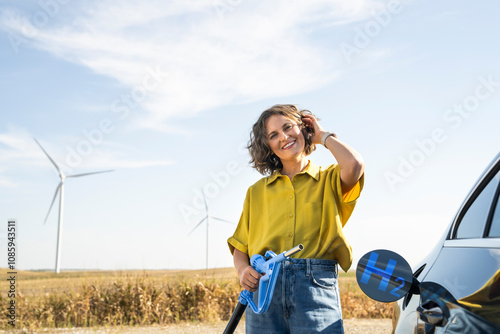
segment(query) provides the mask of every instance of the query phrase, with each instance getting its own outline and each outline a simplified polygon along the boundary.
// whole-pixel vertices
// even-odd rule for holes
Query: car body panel
[[[444,247],[435,262],[434,267],[441,270],[431,270],[425,278],[425,281],[432,282],[438,282],[444,287],[458,300],[475,292],[480,288],[495,274],[499,267],[500,255],[500,240],[499,238],[495,248],[475,247],[469,247],[465,248],[459,247]]]
[[[464,214],[485,186],[500,171],[500,152],[488,166],[478,179],[475,184],[465,198],[454,218],[450,223],[437,243],[424,259],[413,268],[413,272],[425,265],[417,279],[421,282],[437,282],[447,289],[458,300],[479,290],[495,273],[500,267],[500,238],[490,238],[486,237],[466,239],[458,239],[454,238],[457,229]],[[410,294],[396,303],[393,324],[393,333],[423,333],[423,322],[419,320],[417,311],[420,301],[419,296]]]

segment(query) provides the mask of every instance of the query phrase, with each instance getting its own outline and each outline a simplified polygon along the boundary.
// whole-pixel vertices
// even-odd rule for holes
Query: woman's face
[[[302,155],[304,155],[305,140],[298,124],[293,120],[279,114],[277,115],[273,115],[267,120],[266,127],[267,139],[270,147],[274,154],[278,156],[283,163],[288,160],[296,160]]]

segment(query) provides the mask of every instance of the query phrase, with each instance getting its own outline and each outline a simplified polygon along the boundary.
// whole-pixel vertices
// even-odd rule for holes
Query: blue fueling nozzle
[[[265,253],[265,257],[258,254],[252,256],[250,262],[253,268],[260,273],[265,275],[259,279],[258,300],[258,306],[253,301],[253,293],[244,289],[239,295],[239,302],[244,305],[249,305],[253,311],[258,314],[265,313],[268,308],[272,298],[276,281],[280,268],[281,262],[285,260],[292,255],[302,250],[303,250],[303,245],[301,244],[288,251],[283,252],[278,255],[271,251],[270,250]]]
[[[303,245],[299,243],[299,245],[286,252],[281,253],[278,255],[271,251],[267,251],[264,257],[260,255],[253,255],[250,261],[253,268],[260,273],[264,275],[260,278],[258,291],[259,295],[257,306],[253,301],[253,293],[244,289],[239,296],[239,301],[223,333],[226,334],[233,334],[248,304],[252,308],[253,312],[260,314],[266,312],[272,299],[273,294],[276,281],[280,268],[280,263],[299,251],[303,250]]]

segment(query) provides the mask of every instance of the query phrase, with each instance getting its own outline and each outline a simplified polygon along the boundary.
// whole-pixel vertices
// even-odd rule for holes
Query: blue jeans
[[[277,280],[272,301],[266,313],[262,314],[256,314],[248,307],[246,311],[246,333],[254,334],[281,333],[344,333],[338,283],[337,261],[310,259],[290,259],[281,263],[281,268]],[[254,301],[257,302],[257,293],[254,293]]]

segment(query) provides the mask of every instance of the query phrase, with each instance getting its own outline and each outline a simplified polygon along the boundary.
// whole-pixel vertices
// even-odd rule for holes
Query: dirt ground
[[[15,332],[20,333],[39,333],[64,334],[68,333],[75,334],[124,334],[128,333],[137,334],[158,333],[181,334],[201,333],[206,334],[216,333],[219,334],[223,332],[227,324],[223,321],[218,323],[186,323],[163,326],[131,327],[105,327],[65,329],[43,329],[35,331],[21,330]],[[344,329],[346,334],[380,334],[391,333],[391,319],[344,319]],[[240,334],[244,334],[244,323],[241,322],[235,333]]]
[[[391,319],[344,319],[344,328],[345,334],[382,334],[391,333],[392,325]],[[177,334],[200,333],[222,333],[227,325],[226,323],[219,323],[221,324],[216,324],[212,327],[205,325],[190,325],[193,327],[175,327],[167,328],[167,333]],[[235,332],[238,334],[244,334],[244,323],[241,323]]]

